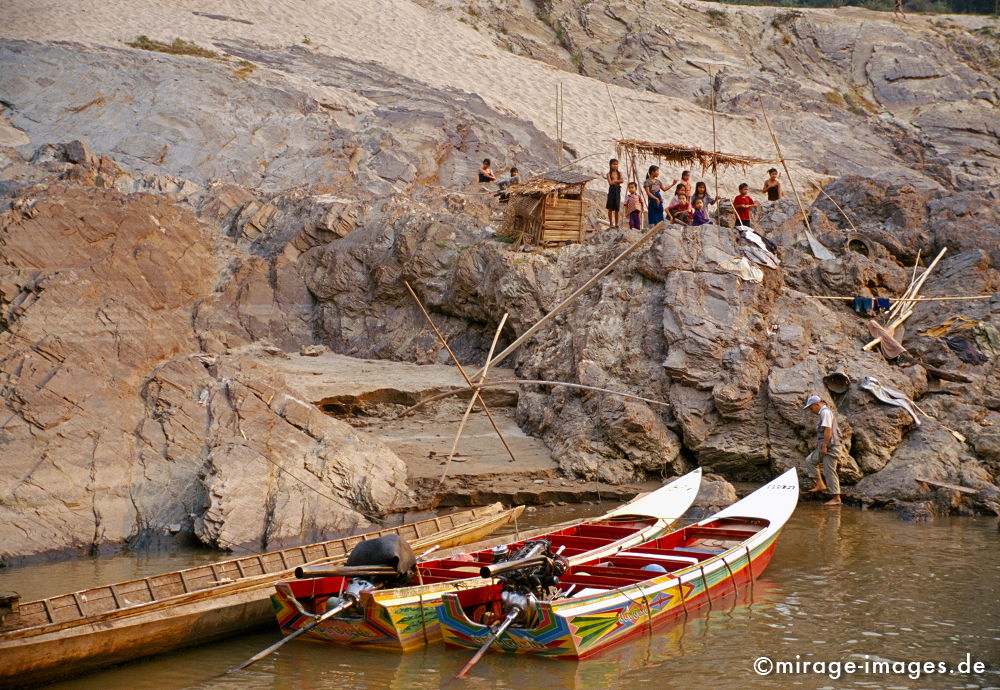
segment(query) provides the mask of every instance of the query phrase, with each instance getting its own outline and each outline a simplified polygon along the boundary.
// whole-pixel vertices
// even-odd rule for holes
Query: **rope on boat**
[[[708,599],[709,609],[711,612],[712,608],[712,599],[710,593],[708,584],[703,565],[701,565],[700,570],[707,599]]]
[[[734,587],[734,594],[738,595],[738,585],[736,581],[732,570],[724,554],[721,559],[726,566],[730,576],[732,582]],[[734,600],[734,606],[735,604],[735,598]]]

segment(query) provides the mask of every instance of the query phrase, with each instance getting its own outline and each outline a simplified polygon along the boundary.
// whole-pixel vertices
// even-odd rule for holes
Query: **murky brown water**
[[[891,514],[805,505],[798,509],[781,536],[773,562],[754,587],[753,600],[718,602],[713,610],[578,663],[487,654],[468,679],[450,687],[489,688],[622,688],[794,686],[808,688],[1000,688],[1000,536],[995,518],[947,518],[921,525],[899,522]],[[317,643],[293,641],[271,657],[234,676],[218,677],[221,672],[278,639],[277,631],[243,636],[232,640],[129,665],[54,686],[67,689],[158,688],[438,688],[450,679],[470,655],[468,651],[434,647],[410,655],[340,648]],[[122,566],[74,564],[58,582],[51,579],[40,589],[22,587],[27,598],[132,576]],[[793,662],[806,662],[854,662],[858,669],[850,675],[844,669],[762,677],[752,670],[756,658]],[[184,566],[181,555],[109,560],[133,561],[143,575],[159,564],[165,570]],[[49,564],[30,573],[0,572],[0,589],[15,589],[17,578],[28,574],[32,583],[42,586],[38,570],[57,568]],[[576,517],[588,509],[573,506],[533,516],[539,522]],[[866,663],[904,664],[889,673],[864,673]],[[987,670],[964,672],[966,656],[985,665]],[[934,674],[913,665],[918,662],[935,664]],[[955,673],[938,673],[939,662]]]

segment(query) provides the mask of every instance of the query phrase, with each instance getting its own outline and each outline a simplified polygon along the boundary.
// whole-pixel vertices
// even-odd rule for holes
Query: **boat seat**
[[[570,596],[570,598],[574,598],[583,597],[603,593],[610,590],[600,588],[588,587],[584,587],[577,591],[574,591]]]
[[[704,549],[688,547],[674,547],[673,550],[678,551],[689,552],[694,553],[715,555],[722,552],[724,549]]]
[[[697,564],[700,560],[694,557],[675,555],[661,554],[633,551],[618,552],[617,556],[623,556],[645,558],[656,560],[683,562],[691,564]]]

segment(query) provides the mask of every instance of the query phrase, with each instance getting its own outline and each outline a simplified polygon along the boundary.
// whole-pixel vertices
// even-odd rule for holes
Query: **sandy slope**
[[[306,37],[317,51],[375,62],[433,86],[476,93],[494,107],[515,113],[549,134],[555,134],[554,95],[559,81],[563,83],[565,98],[564,138],[586,159],[587,166],[599,170],[612,152],[611,140],[618,137],[618,129],[604,82],[556,70],[548,65],[503,51],[474,28],[405,0],[271,0],[256,2],[235,0],[4,0],[2,36],[33,40],[67,40],[120,47],[141,33],[162,41],[180,37],[207,46],[214,40],[240,38],[275,46],[301,45]],[[711,122],[709,112],[683,100],[611,86],[627,136],[711,147]],[[773,156],[771,141],[762,126],[740,116],[719,116],[719,150],[768,158]],[[799,157],[796,142],[786,141],[784,154],[791,159]],[[231,19],[209,18],[195,12],[226,16]],[[754,187],[760,174],[754,170],[749,176]],[[722,181],[731,185],[742,171]]]

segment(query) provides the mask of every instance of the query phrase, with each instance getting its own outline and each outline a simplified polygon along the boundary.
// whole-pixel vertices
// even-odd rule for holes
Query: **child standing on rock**
[[[737,215],[736,225],[750,227],[751,215],[751,209],[757,205],[748,194],[749,186],[746,182],[739,185],[739,195],[733,199],[733,206]]]
[[[606,175],[606,179],[609,185],[606,203],[609,225],[614,228],[618,227],[620,219],[621,197],[621,186],[624,180],[622,174],[619,169],[619,161],[613,158],[609,162],[609,170]]]
[[[634,229],[641,229],[641,213],[644,206],[642,198],[638,193],[636,182],[629,182],[627,189],[628,193],[624,202],[624,208],[629,220],[629,228]]]

